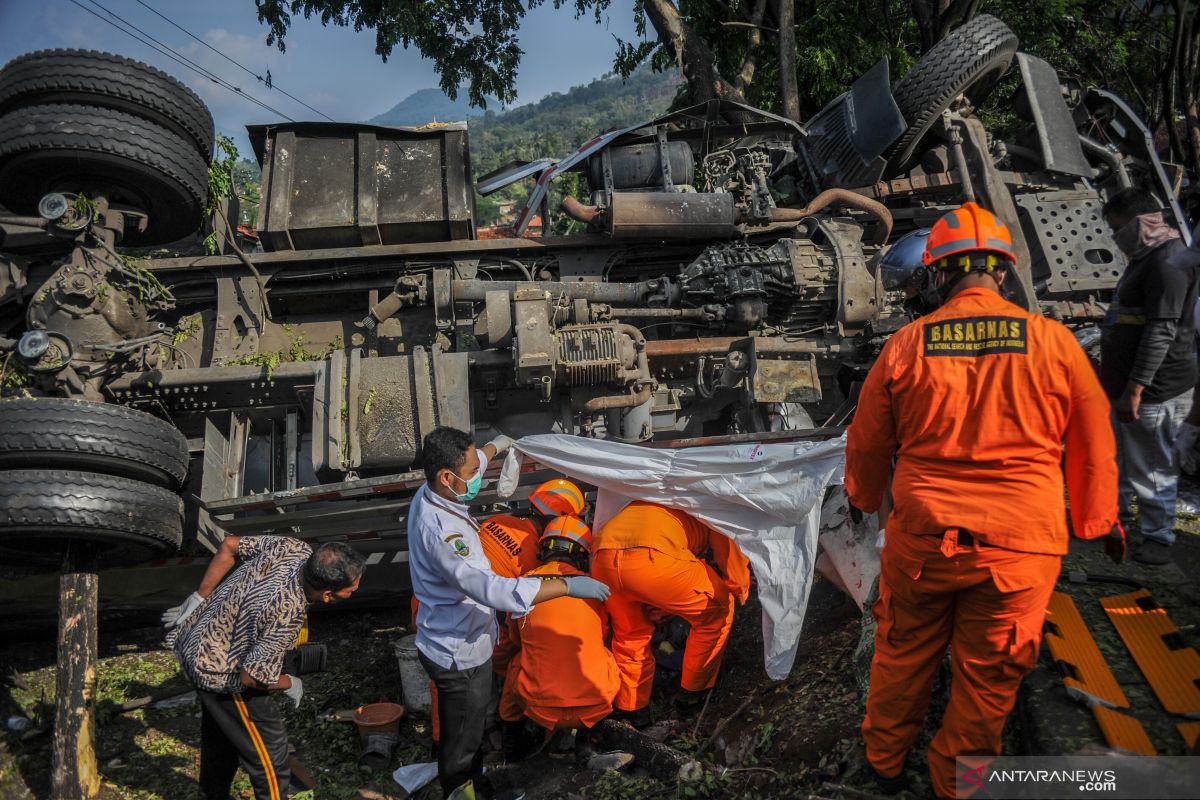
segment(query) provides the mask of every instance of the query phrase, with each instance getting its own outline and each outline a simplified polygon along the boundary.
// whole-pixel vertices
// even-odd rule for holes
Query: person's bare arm
[[[533,598],[532,603],[536,604],[567,595],[567,582],[561,578],[553,578],[555,579],[542,580],[540,588]]]
[[[208,598],[221,582],[233,569],[236,565],[240,542],[240,536],[226,536],[222,542],[216,554],[211,561],[203,577],[197,592],[202,598]]]

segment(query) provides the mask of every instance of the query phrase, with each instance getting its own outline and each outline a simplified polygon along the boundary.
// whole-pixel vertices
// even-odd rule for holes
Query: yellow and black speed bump
[[[1044,638],[1057,665],[1063,674],[1063,682],[1071,696],[1089,705],[1099,704],[1115,708],[1128,708],[1130,704],[1087,627],[1072,597],[1064,592],[1054,592],[1047,609]]]
[[[1179,630],[1167,614],[1155,601],[1148,590],[1143,589],[1129,594],[1100,598],[1101,604],[1167,713],[1200,718],[1200,653],[1184,644]]]

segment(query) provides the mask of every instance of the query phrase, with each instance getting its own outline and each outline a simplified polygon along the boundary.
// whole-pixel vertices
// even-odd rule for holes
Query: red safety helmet
[[[974,202],[969,202],[941,217],[934,225],[928,237],[923,257],[924,264],[940,270],[984,271],[991,272],[997,267],[1015,263],[1016,257],[1009,228],[989,211]]]
[[[531,505],[541,514],[548,517],[563,515],[581,515],[586,505],[583,492],[577,485],[567,479],[557,478],[545,482],[537,487],[529,498]]]
[[[574,515],[561,515],[552,520],[545,528],[538,543],[543,545],[553,539],[561,539],[579,546],[585,552],[590,550],[592,539],[592,533],[588,525]]]

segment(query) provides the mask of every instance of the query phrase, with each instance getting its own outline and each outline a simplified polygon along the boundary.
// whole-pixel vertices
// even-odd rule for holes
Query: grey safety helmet
[[[888,291],[896,291],[905,287],[918,271],[924,272],[925,268],[922,256],[925,250],[930,229],[924,228],[910,232],[895,242],[881,259],[879,268],[881,272],[883,288]]]

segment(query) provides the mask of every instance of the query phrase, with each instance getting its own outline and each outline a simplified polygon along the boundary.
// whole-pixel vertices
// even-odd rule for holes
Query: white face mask
[[[466,491],[461,494],[456,493],[456,498],[459,502],[466,503],[476,498],[481,488],[483,478],[481,469],[477,469],[473,477],[468,480],[462,478],[455,473],[451,473],[457,481],[462,482],[465,486]]]

